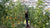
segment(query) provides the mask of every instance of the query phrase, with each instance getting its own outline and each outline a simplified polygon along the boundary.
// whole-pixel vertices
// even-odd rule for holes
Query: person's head
[[[26,10],[26,13],[28,13],[28,10]]]

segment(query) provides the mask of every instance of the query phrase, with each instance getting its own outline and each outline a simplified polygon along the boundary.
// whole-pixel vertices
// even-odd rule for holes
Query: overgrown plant
[[[18,24],[24,24],[25,15],[24,14],[25,14],[25,9],[24,9],[24,6],[20,3],[20,1],[18,1],[15,3],[13,1],[9,1],[9,5],[5,5],[5,4],[4,5],[5,5],[5,7],[3,7],[3,5],[2,5],[2,9],[1,9],[3,11],[3,13],[1,12],[1,15],[3,18],[0,18],[3,19],[1,20],[3,27],[8,28],[8,27],[11,28],[12,27],[12,28],[15,28]],[[5,16],[4,15],[2,16],[2,14],[4,14],[6,12]],[[15,4],[17,4],[16,6]],[[4,10],[4,9],[6,9]],[[4,12],[4,11],[6,11]],[[2,21],[2,20],[4,20]],[[13,3],[14,3],[14,4]],[[2,9],[3,9],[3,10]],[[7,14],[7,15],[6,14]],[[3,16],[4,16],[4,17]],[[4,18],[5,17],[5,18]],[[22,25],[21,26],[22,26]]]
[[[48,17],[45,15],[43,15],[43,11],[46,5],[43,4],[46,3],[41,0],[38,0],[37,3],[35,10],[34,8],[31,8],[30,11],[30,19],[31,25],[35,26],[35,28],[46,28],[47,24],[46,24],[48,21]]]

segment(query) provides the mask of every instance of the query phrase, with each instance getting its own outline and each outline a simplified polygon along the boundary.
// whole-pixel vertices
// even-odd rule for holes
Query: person
[[[29,20],[28,16],[28,12],[27,10],[25,14],[26,22],[27,27],[28,25],[28,20]]]

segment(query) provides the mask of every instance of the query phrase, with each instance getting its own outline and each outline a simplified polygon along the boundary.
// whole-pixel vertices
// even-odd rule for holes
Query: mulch
[[[30,28],[29,24],[27,27],[26,25],[26,28]]]

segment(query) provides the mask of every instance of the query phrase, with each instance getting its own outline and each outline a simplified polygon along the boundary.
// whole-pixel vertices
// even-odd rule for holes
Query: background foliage
[[[33,7],[27,7],[25,8],[25,5],[22,5],[19,0],[18,2],[15,3],[15,2],[13,2],[13,0],[2,0],[2,2],[0,2],[0,24],[1,26],[3,25],[3,26],[8,26],[6,28],[8,27],[8,28],[11,28],[12,27],[12,28],[15,28],[16,25],[18,27],[17,25],[20,24],[22,25],[20,27],[23,27],[24,25],[23,24],[24,24],[24,20],[25,20],[25,11],[26,11],[26,9],[29,9],[28,11],[29,11],[29,21],[30,21],[31,26],[33,26],[34,27],[35,26],[35,28],[50,28],[50,16],[49,15],[46,15],[46,14],[48,14],[48,12],[47,11],[45,15],[43,14],[43,11],[46,5],[44,5],[45,2],[43,2],[42,0],[38,0],[37,5],[36,5],[36,8]],[[7,5],[8,2],[8,5]],[[17,5],[16,4],[17,3]],[[10,26],[12,26],[10,27]],[[50,13],[49,13],[50,14]],[[12,27],[13,26],[13,27]]]

